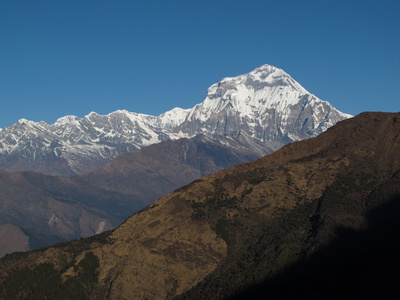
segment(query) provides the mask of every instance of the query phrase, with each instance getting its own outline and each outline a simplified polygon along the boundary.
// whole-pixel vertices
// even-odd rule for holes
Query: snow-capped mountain
[[[72,175],[80,173],[99,167],[122,153],[156,143],[168,139],[175,139],[180,137],[169,130],[164,130],[158,123],[162,122],[167,129],[170,124],[168,118],[160,119],[156,117],[122,111],[116,111],[104,117],[93,112],[83,118],[72,116],[66,116],[59,119],[53,124],[48,124],[44,122],[34,122],[22,119],[13,125],[0,131],[0,168],[11,171],[32,170],[47,174],[60,175]]]
[[[166,140],[179,138],[183,135],[176,134],[167,129],[173,127],[177,119],[173,119],[167,114],[157,117],[120,110],[106,115],[99,115],[93,112],[83,118],[79,118],[75,116],[66,116],[59,119],[53,124],[48,124],[44,122],[35,122],[22,119],[13,125],[0,131],[0,168],[12,171],[32,170],[47,174],[60,175],[72,175],[84,172],[99,167],[122,153]],[[181,110],[176,109],[177,114],[183,114]]]
[[[223,79],[209,88],[206,99],[191,110],[186,120],[176,129],[188,134],[194,134],[198,132],[229,135],[239,130],[245,132],[250,136],[264,142],[276,142],[281,146],[285,143],[315,136],[341,120],[352,117],[337,110],[333,106],[311,94],[281,69],[268,65],[264,65],[247,74],[236,77]]]
[[[166,140],[192,137],[198,134],[211,135],[228,135],[243,139],[250,138],[265,144],[266,149],[265,153],[278,149],[286,143],[314,136],[322,132],[339,121],[352,116],[340,112],[328,103],[307,92],[302,86],[282,70],[269,65],[264,65],[245,75],[224,79],[210,87],[205,101],[190,109],[175,108],[157,117],[120,110],[106,115],[99,115],[93,112],[83,118],[72,116],[66,116],[59,119],[53,124],[30,121],[23,119],[11,126],[0,130],[0,168],[11,171],[30,170],[53,175],[73,175],[97,168],[123,153]]]

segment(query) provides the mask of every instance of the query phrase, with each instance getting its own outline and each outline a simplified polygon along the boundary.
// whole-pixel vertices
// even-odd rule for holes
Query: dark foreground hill
[[[341,122],[316,138],[291,144],[264,158],[207,176],[169,194],[129,218],[115,230],[87,239],[61,244],[38,251],[9,255],[0,261],[0,294],[3,299],[40,299],[46,298],[69,299],[218,299],[238,298],[283,299],[292,298],[321,299],[397,299],[399,295],[398,283],[400,279],[398,256],[399,251],[400,175],[400,113],[363,113],[356,117]]]

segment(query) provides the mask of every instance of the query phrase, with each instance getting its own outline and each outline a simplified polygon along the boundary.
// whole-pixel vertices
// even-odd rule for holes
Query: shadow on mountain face
[[[368,228],[363,231],[356,231],[346,228],[338,228],[337,233],[338,238],[324,248],[288,269],[273,279],[264,282],[236,295],[232,299],[359,299],[400,299],[400,194],[397,194],[387,203],[372,210],[368,216]]]

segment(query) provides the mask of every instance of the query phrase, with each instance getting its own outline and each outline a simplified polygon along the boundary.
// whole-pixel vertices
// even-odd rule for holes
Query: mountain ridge
[[[201,177],[239,163],[250,161],[266,153],[264,147],[254,142],[241,142],[241,137],[213,137],[199,135],[190,139],[169,140],[133,151],[122,154],[115,159],[96,170],[72,177],[50,176],[30,171],[9,173],[0,169],[0,257],[7,253],[47,246],[56,242],[93,235],[116,227],[130,215],[175,189]]]
[[[390,202],[400,195],[400,113],[363,113],[353,118],[342,121],[316,137],[292,143],[265,157],[206,176],[172,192],[130,217],[116,229],[106,235],[63,244],[40,251],[8,256],[0,261],[0,280],[5,295],[12,296],[22,292],[11,283],[15,279],[32,274],[45,267],[53,274],[59,274],[60,279],[27,280],[22,290],[32,297],[39,294],[31,286],[46,286],[46,292],[64,293],[73,291],[90,299],[150,298],[155,299],[228,299],[256,284],[274,278],[292,266],[299,266],[297,271],[301,280],[303,268],[311,257],[341,236],[353,237],[352,232],[361,232],[368,227],[368,215],[380,208],[382,217],[390,213]],[[368,283],[368,290],[385,288],[388,294],[398,291],[397,277],[385,285],[373,278],[375,254],[362,247],[357,247],[367,267],[363,270],[372,276]],[[328,297],[326,290],[317,286],[310,279],[296,296],[323,298]],[[335,294],[343,298],[349,291],[336,288],[341,279],[335,273],[323,283],[335,288]],[[326,278],[323,268],[316,273],[306,273],[313,279]],[[348,284],[352,295],[359,295],[363,286]],[[324,258],[327,262],[335,257],[335,251],[330,250]],[[340,249],[344,249],[352,239],[346,238]],[[387,260],[380,268],[385,271],[391,262]],[[340,272],[346,271],[346,265],[339,265]],[[83,274],[90,274],[88,281],[83,280]],[[291,285],[283,285],[283,291],[288,290]],[[386,235],[384,239],[393,240],[393,236]],[[370,246],[369,236],[364,236]],[[270,289],[264,289],[266,297]]]
[[[309,93],[284,71],[269,65],[264,65],[249,73],[235,77],[228,77],[211,86],[204,101],[189,109],[175,108],[158,116],[154,116],[119,110],[103,115],[92,112],[82,118],[74,116],[65,116],[60,118],[53,124],[29,121],[24,119],[0,131],[0,168],[10,171],[35,171],[50,175],[70,176],[96,169],[123,153],[166,140],[193,137],[198,134],[213,135],[234,135],[240,132],[246,133],[249,137],[265,144],[266,148],[275,150],[290,142],[314,136],[322,132],[337,122],[352,116],[340,112],[326,102]]]

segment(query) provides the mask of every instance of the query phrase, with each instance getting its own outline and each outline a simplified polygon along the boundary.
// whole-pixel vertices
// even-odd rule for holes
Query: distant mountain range
[[[82,119],[72,116],[63,117],[52,125],[22,120],[0,132],[0,167],[9,171],[0,171],[0,257],[6,253],[47,246],[53,243],[92,235],[116,227],[129,216],[164,195],[201,177],[241,163],[251,161],[274,151],[287,143],[315,136],[337,122],[351,116],[339,112],[328,103],[310,94],[281,69],[265,65],[248,74],[232,78],[226,78],[209,88],[206,100],[192,109],[185,110],[176,108],[157,117],[121,111],[102,116],[92,113]]]
[[[50,176],[27,171],[10,173],[5,171],[0,171],[0,257],[7,253],[39,248],[58,242],[89,236],[114,228],[124,221],[128,216],[150,204],[158,198],[196,179],[242,162],[256,159],[256,155],[244,145],[228,137],[215,139],[201,135],[189,139],[185,138],[166,141],[123,154],[98,170],[71,177]]]
[[[20,297],[28,299],[222,299],[396,299],[399,295],[399,265],[398,255],[400,248],[400,117],[400,113],[364,113],[340,122],[317,137],[292,143],[265,157],[206,176],[172,192],[131,216],[116,229],[90,238],[59,244],[42,250],[8,255],[0,260],[0,299],[14,299]]]
[[[79,174],[96,169],[115,158],[120,154],[166,140],[174,140],[185,137],[190,138],[198,135],[240,137],[240,142],[251,141],[263,145],[261,153],[258,146],[256,152],[260,156],[275,151],[287,143],[315,136],[341,120],[351,116],[340,112],[327,102],[319,99],[305,90],[302,86],[282,70],[269,65],[264,65],[247,74],[231,78],[226,78],[210,87],[205,101],[190,109],[175,108],[157,117],[120,110],[103,116],[93,112],[83,118],[72,116],[66,116],[59,119],[53,124],[43,122],[35,122],[22,119],[13,125],[0,131],[0,169],[11,171],[35,171],[43,174],[69,176]]]

